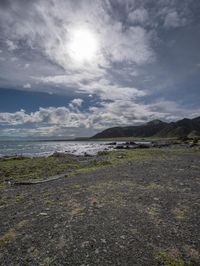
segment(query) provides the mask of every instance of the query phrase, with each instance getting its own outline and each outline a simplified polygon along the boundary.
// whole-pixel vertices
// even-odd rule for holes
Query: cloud
[[[168,28],[173,27],[175,28],[178,27],[184,26],[186,24],[186,20],[185,18],[180,16],[177,12],[178,11],[172,11],[166,15],[164,22],[164,26]]]
[[[126,62],[140,66],[152,62],[155,58],[155,54],[151,46],[151,34],[141,26],[129,26],[125,28],[123,23],[114,19],[109,13],[109,5],[107,1],[88,1],[81,2],[66,1],[62,0],[58,2],[54,0],[46,1],[38,1],[31,4],[26,4],[26,7],[21,7],[20,2],[15,3],[10,3],[10,6],[0,14],[4,38],[7,38],[7,44],[10,50],[14,50],[18,48],[23,48],[23,52],[27,57],[32,53],[37,54],[44,57],[52,64],[61,68],[67,80],[74,79],[73,84],[78,84],[79,80],[82,79],[89,83],[91,79],[96,79],[100,76],[105,79],[109,70],[113,68],[114,63]],[[90,29],[98,42],[99,48],[93,61],[83,64],[74,60],[70,55],[69,45],[71,33],[78,28]],[[136,12],[137,19],[140,20],[145,16],[145,11],[142,9]],[[44,75],[34,76],[39,79],[43,77],[49,78],[43,71]],[[29,68],[31,73],[30,66],[26,67],[30,63],[25,63],[25,69]],[[55,78],[59,77],[56,72]],[[26,8],[26,12],[22,11]],[[113,78],[110,76],[109,80]],[[68,81],[66,86],[70,83]]]
[[[7,48],[8,46],[8,51],[13,51],[17,49],[18,48],[17,44],[10,40],[6,40]]]
[[[75,98],[77,99],[74,99],[70,102],[74,105],[77,105],[75,106],[81,107],[81,106],[83,102],[83,100],[79,98]]]
[[[128,20],[130,23],[137,24],[146,25],[144,24],[148,23],[149,19],[148,11],[146,9],[142,8],[137,8],[139,9],[134,10],[128,14]]]
[[[76,98],[72,100],[69,104],[70,109],[71,109],[78,112],[80,107],[82,106],[83,100],[79,98]]]
[[[145,92],[136,88],[132,87],[126,87],[117,83],[116,83],[108,78],[101,78],[101,75],[97,76],[89,75],[87,76],[82,73],[80,74],[74,74],[73,76],[69,77],[66,75],[56,76],[44,77],[40,78],[40,81],[45,83],[46,84],[56,84],[60,86],[63,85],[74,87],[76,87],[78,93],[79,92],[90,94],[95,94],[99,96],[102,100],[115,100],[120,98],[121,99],[136,99],[134,98],[145,96],[146,94]]]
[[[69,127],[77,127],[83,125],[83,121],[85,117],[85,115],[79,112],[75,112],[65,107],[60,107],[56,108],[54,107],[50,107],[48,108],[40,108],[38,111],[34,112],[29,113],[31,114],[26,113],[23,109],[17,112],[13,113],[0,113],[0,123],[4,125],[18,125],[29,124],[36,125],[34,124],[43,125],[61,125]],[[87,124],[86,122],[85,127]]]
[[[32,88],[31,87],[31,84],[29,83],[25,83],[27,84],[24,84],[23,88],[28,89]]]
[[[78,134],[78,128],[83,132],[90,132],[112,126],[138,123],[157,118],[168,120],[196,114],[195,108],[187,110],[180,105],[169,100],[181,93],[178,88],[182,75],[178,73],[184,67],[188,69],[188,58],[193,56],[193,42],[199,43],[197,39],[189,38],[187,42],[184,41],[187,36],[183,31],[177,38],[173,33],[174,28],[182,27],[188,23],[193,4],[190,8],[191,1],[185,0],[181,1],[173,0],[145,1],[119,0],[115,1],[111,0],[59,1],[53,0],[17,1],[5,1],[0,11],[0,29],[1,33],[0,52],[0,88],[17,89],[32,91],[39,91],[70,96],[73,100],[65,107],[56,107],[42,108],[31,113],[27,113],[23,110],[13,113],[0,113],[0,123],[6,127],[15,127],[22,135],[22,129],[17,127],[27,128],[27,134],[48,134]],[[98,48],[92,60],[88,62],[82,62],[73,59],[69,49],[73,31],[82,28],[92,32],[98,44]],[[185,51],[184,43],[192,44],[187,47],[187,60],[182,59],[181,63],[174,72],[174,62],[180,62],[181,47]],[[84,99],[83,105],[82,94],[88,95],[88,101]],[[168,43],[173,41],[173,46],[168,50]],[[158,96],[165,95],[160,101],[157,100]],[[199,57],[197,62],[193,62],[196,66],[199,62]]]
[[[107,33],[111,36],[106,36],[108,44],[105,48],[108,55],[112,61],[116,62],[120,62],[125,61],[133,63],[140,65],[150,62],[154,59],[154,54],[150,44],[150,35],[144,28],[137,26],[133,27],[133,26],[129,27],[127,30],[123,30],[122,24],[116,24],[113,28],[111,32]]]
[[[24,68],[26,69],[30,67],[30,64],[29,63],[25,63]]]
[[[200,108],[188,110],[176,103],[171,101],[160,100],[151,104],[147,104],[135,103],[128,99],[126,100],[118,100],[110,102],[103,102],[98,106],[90,107],[88,111],[80,112],[77,108],[57,107],[41,108],[35,112],[28,113],[23,110],[13,113],[0,113],[0,117],[1,131],[0,136],[4,136],[6,131],[9,136],[16,137],[21,136],[16,133],[24,130],[23,135],[30,136],[32,131],[32,136],[42,137],[59,136],[65,137],[73,134],[81,136],[90,136],[94,133],[109,127],[116,126],[134,125],[146,122],[155,119],[161,119],[165,121],[169,121],[181,119],[184,116],[192,118],[200,114]],[[16,131],[12,130],[15,126]]]

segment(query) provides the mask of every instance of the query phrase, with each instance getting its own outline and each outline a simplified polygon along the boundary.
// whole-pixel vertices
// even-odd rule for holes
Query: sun
[[[95,35],[91,30],[83,28],[79,28],[77,29],[73,29],[70,35],[70,39],[68,48],[69,50],[69,54],[72,59],[81,63],[94,61],[92,60],[94,59],[98,49],[98,44],[97,39]]]

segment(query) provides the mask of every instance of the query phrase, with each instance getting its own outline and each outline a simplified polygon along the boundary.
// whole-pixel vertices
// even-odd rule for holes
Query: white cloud
[[[129,13],[128,17],[128,21],[134,24],[138,24],[145,25],[149,20],[149,16],[147,10],[143,8],[139,8],[135,10],[133,10],[133,11]]]
[[[27,83],[23,85],[23,88],[28,89],[32,88],[31,87],[31,84],[29,83]]]
[[[146,94],[145,92],[136,88],[123,86],[114,82],[110,81],[109,82],[109,77],[107,78],[101,78],[101,74],[99,77],[91,75],[85,76],[80,73],[81,74],[78,73],[68,78],[68,76],[66,75],[57,76],[53,76],[38,78],[41,82],[43,82],[47,84],[54,84],[76,87],[77,92],[81,92],[91,94],[89,95],[95,94],[99,96],[102,100],[131,99],[136,99],[134,98],[145,96]],[[85,82],[85,78],[87,81],[89,82]]]
[[[77,98],[75,100],[74,98],[71,102],[72,104],[77,106],[80,107],[82,106],[83,100],[84,99]]]
[[[152,104],[146,104],[142,103],[142,97],[147,96],[150,90],[142,90],[143,86],[138,85],[140,79],[151,87],[156,87],[152,82],[155,72],[157,77],[157,83],[161,82],[158,75],[164,64],[153,66],[147,64],[156,62],[155,46],[161,43],[155,45],[156,25],[162,21],[159,30],[163,25],[167,28],[179,27],[185,25],[186,21],[185,14],[182,9],[174,9],[174,1],[157,1],[153,8],[146,9],[145,1],[119,0],[114,2],[122,8],[122,12],[117,9],[115,15],[111,1],[94,0],[75,1],[51,0],[23,1],[23,5],[17,1],[11,1],[8,9],[0,12],[0,23],[3,30],[2,37],[6,40],[6,53],[1,53],[0,60],[4,60],[1,84],[5,87],[9,87],[9,80],[13,80],[14,87],[19,87],[19,84],[24,84],[23,89],[39,90],[51,93],[61,92],[65,95],[72,91],[75,99],[70,102],[68,107],[51,108],[41,108],[37,111],[29,114],[23,110],[13,113],[0,113],[0,123],[6,126],[26,126],[28,134],[65,134],[70,128],[77,129],[102,129],[110,126],[132,124],[158,118],[169,120],[173,117],[178,119],[184,115],[191,116],[198,112],[192,110],[188,111],[174,103],[161,100]],[[87,28],[92,31],[98,43],[97,53],[91,62],[81,63],[72,59],[69,52],[70,32],[79,27]],[[79,93],[87,93],[94,104],[86,111],[80,112],[83,102]],[[13,64],[11,56],[17,52],[18,64]],[[124,18],[116,15],[118,11]],[[22,129],[15,129],[22,133]],[[4,86],[7,77],[8,83]],[[153,73],[154,67],[158,69]],[[162,76],[166,76],[167,70]],[[176,118],[172,115],[174,111]],[[99,102],[95,104],[97,98]],[[167,81],[162,80],[163,84]],[[167,75],[171,79],[171,75]]]
[[[15,50],[21,41],[25,44],[29,51],[42,55],[55,65],[61,67],[65,73],[63,76],[67,81],[67,86],[70,80],[74,80],[73,84],[79,83],[80,79],[86,82],[99,78],[106,78],[109,69],[113,68],[113,63],[117,63],[125,61],[139,66],[144,65],[155,59],[155,55],[151,45],[151,34],[142,27],[135,26],[124,28],[121,22],[115,20],[109,13],[108,8],[109,4],[101,1],[91,1],[87,0],[83,2],[64,1],[48,0],[40,0],[32,4],[26,6],[26,12],[22,12],[13,2],[12,4],[13,8],[8,10],[8,12],[1,13],[2,16],[1,20],[4,25],[4,32],[8,39],[7,44],[10,50]],[[70,40],[70,32],[77,28],[86,28],[92,31],[98,43],[99,48],[94,60],[85,64],[81,64],[70,57],[70,52],[68,48]],[[139,9],[135,15],[139,21],[146,16],[143,9]],[[48,79],[46,72],[43,76],[42,72],[41,75]],[[59,77],[55,72],[55,79]],[[134,73],[135,69],[132,68],[131,72]],[[111,75],[108,81],[112,80]],[[24,66],[27,68],[28,64]]]
[[[16,126],[16,131],[11,131],[10,135],[17,136],[17,130],[21,130],[24,129],[25,134],[30,135],[31,132],[38,136],[67,136],[67,134],[74,132],[75,136],[87,134],[90,132],[96,132],[112,126],[118,126],[133,125],[155,119],[159,118],[168,121],[181,119],[184,116],[191,118],[199,115],[200,109],[194,109],[189,111],[176,103],[171,101],[165,101],[161,99],[155,103],[149,104],[134,103],[133,101],[126,99],[128,100],[117,100],[110,102],[102,102],[99,107],[90,107],[88,111],[82,113],[77,109],[72,109],[64,107],[58,107],[40,108],[38,111],[27,114],[24,109],[14,113],[0,113],[0,122],[3,127],[1,135],[5,134],[5,130],[9,130],[9,127]]]
[[[6,40],[6,44],[7,46],[9,51],[13,51],[17,49],[18,47],[18,45],[11,40]]]
[[[144,28],[137,26],[132,26],[125,30],[124,31],[123,27],[121,23],[117,23],[111,27],[105,34],[105,38],[107,41],[104,48],[106,53],[110,59],[114,62],[122,62],[124,61],[137,64],[142,65],[146,63],[154,61],[154,53],[151,47],[150,35]]]
[[[11,59],[11,62],[15,62],[19,59],[16,57],[11,57],[10,61]]]
[[[165,18],[164,22],[164,26],[168,28],[172,27],[176,28],[174,27],[180,27],[185,25],[186,24],[186,20],[185,18],[180,16],[177,12],[178,11],[172,11],[168,13]]]
[[[14,113],[4,112],[5,113],[0,113],[0,123],[3,125],[18,125],[26,123],[29,119],[29,115],[24,112],[26,111],[22,110],[19,110],[21,111],[18,111]]]
[[[28,64],[27,62],[24,66],[25,69],[29,68],[30,66],[29,62]]]
[[[85,115],[79,112],[75,112],[65,107],[60,107],[56,108],[54,107],[51,107],[47,108],[41,108],[37,111],[36,112],[32,112],[29,114],[24,111],[26,110],[21,110],[17,112],[13,113],[0,113],[0,123],[4,125],[22,125],[27,123],[39,125],[61,125],[67,127],[78,127],[83,125],[85,126],[88,124],[83,124],[86,117]]]
[[[72,100],[69,104],[69,108],[74,111],[79,112],[79,108],[82,106],[83,100],[79,98],[76,98]]]

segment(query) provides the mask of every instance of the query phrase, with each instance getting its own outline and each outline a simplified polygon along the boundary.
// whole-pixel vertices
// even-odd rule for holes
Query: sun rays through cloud
[[[71,58],[79,63],[82,63],[89,62],[93,61],[96,56],[98,49],[99,44],[95,35],[92,31],[86,28],[80,28],[75,28],[70,31],[70,38],[69,43],[67,48],[69,49],[69,54]]]

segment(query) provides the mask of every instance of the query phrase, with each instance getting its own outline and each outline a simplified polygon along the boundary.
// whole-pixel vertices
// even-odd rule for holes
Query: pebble
[[[89,241],[84,241],[81,245],[82,248],[89,247],[90,243]]]
[[[96,249],[95,252],[95,254],[99,254],[99,249]]]
[[[156,197],[152,198],[156,201],[159,201],[159,198]]]
[[[45,216],[49,215],[48,214],[44,212],[42,212],[38,215]]]
[[[33,252],[35,248],[36,247],[31,247],[26,251],[29,253]]]

